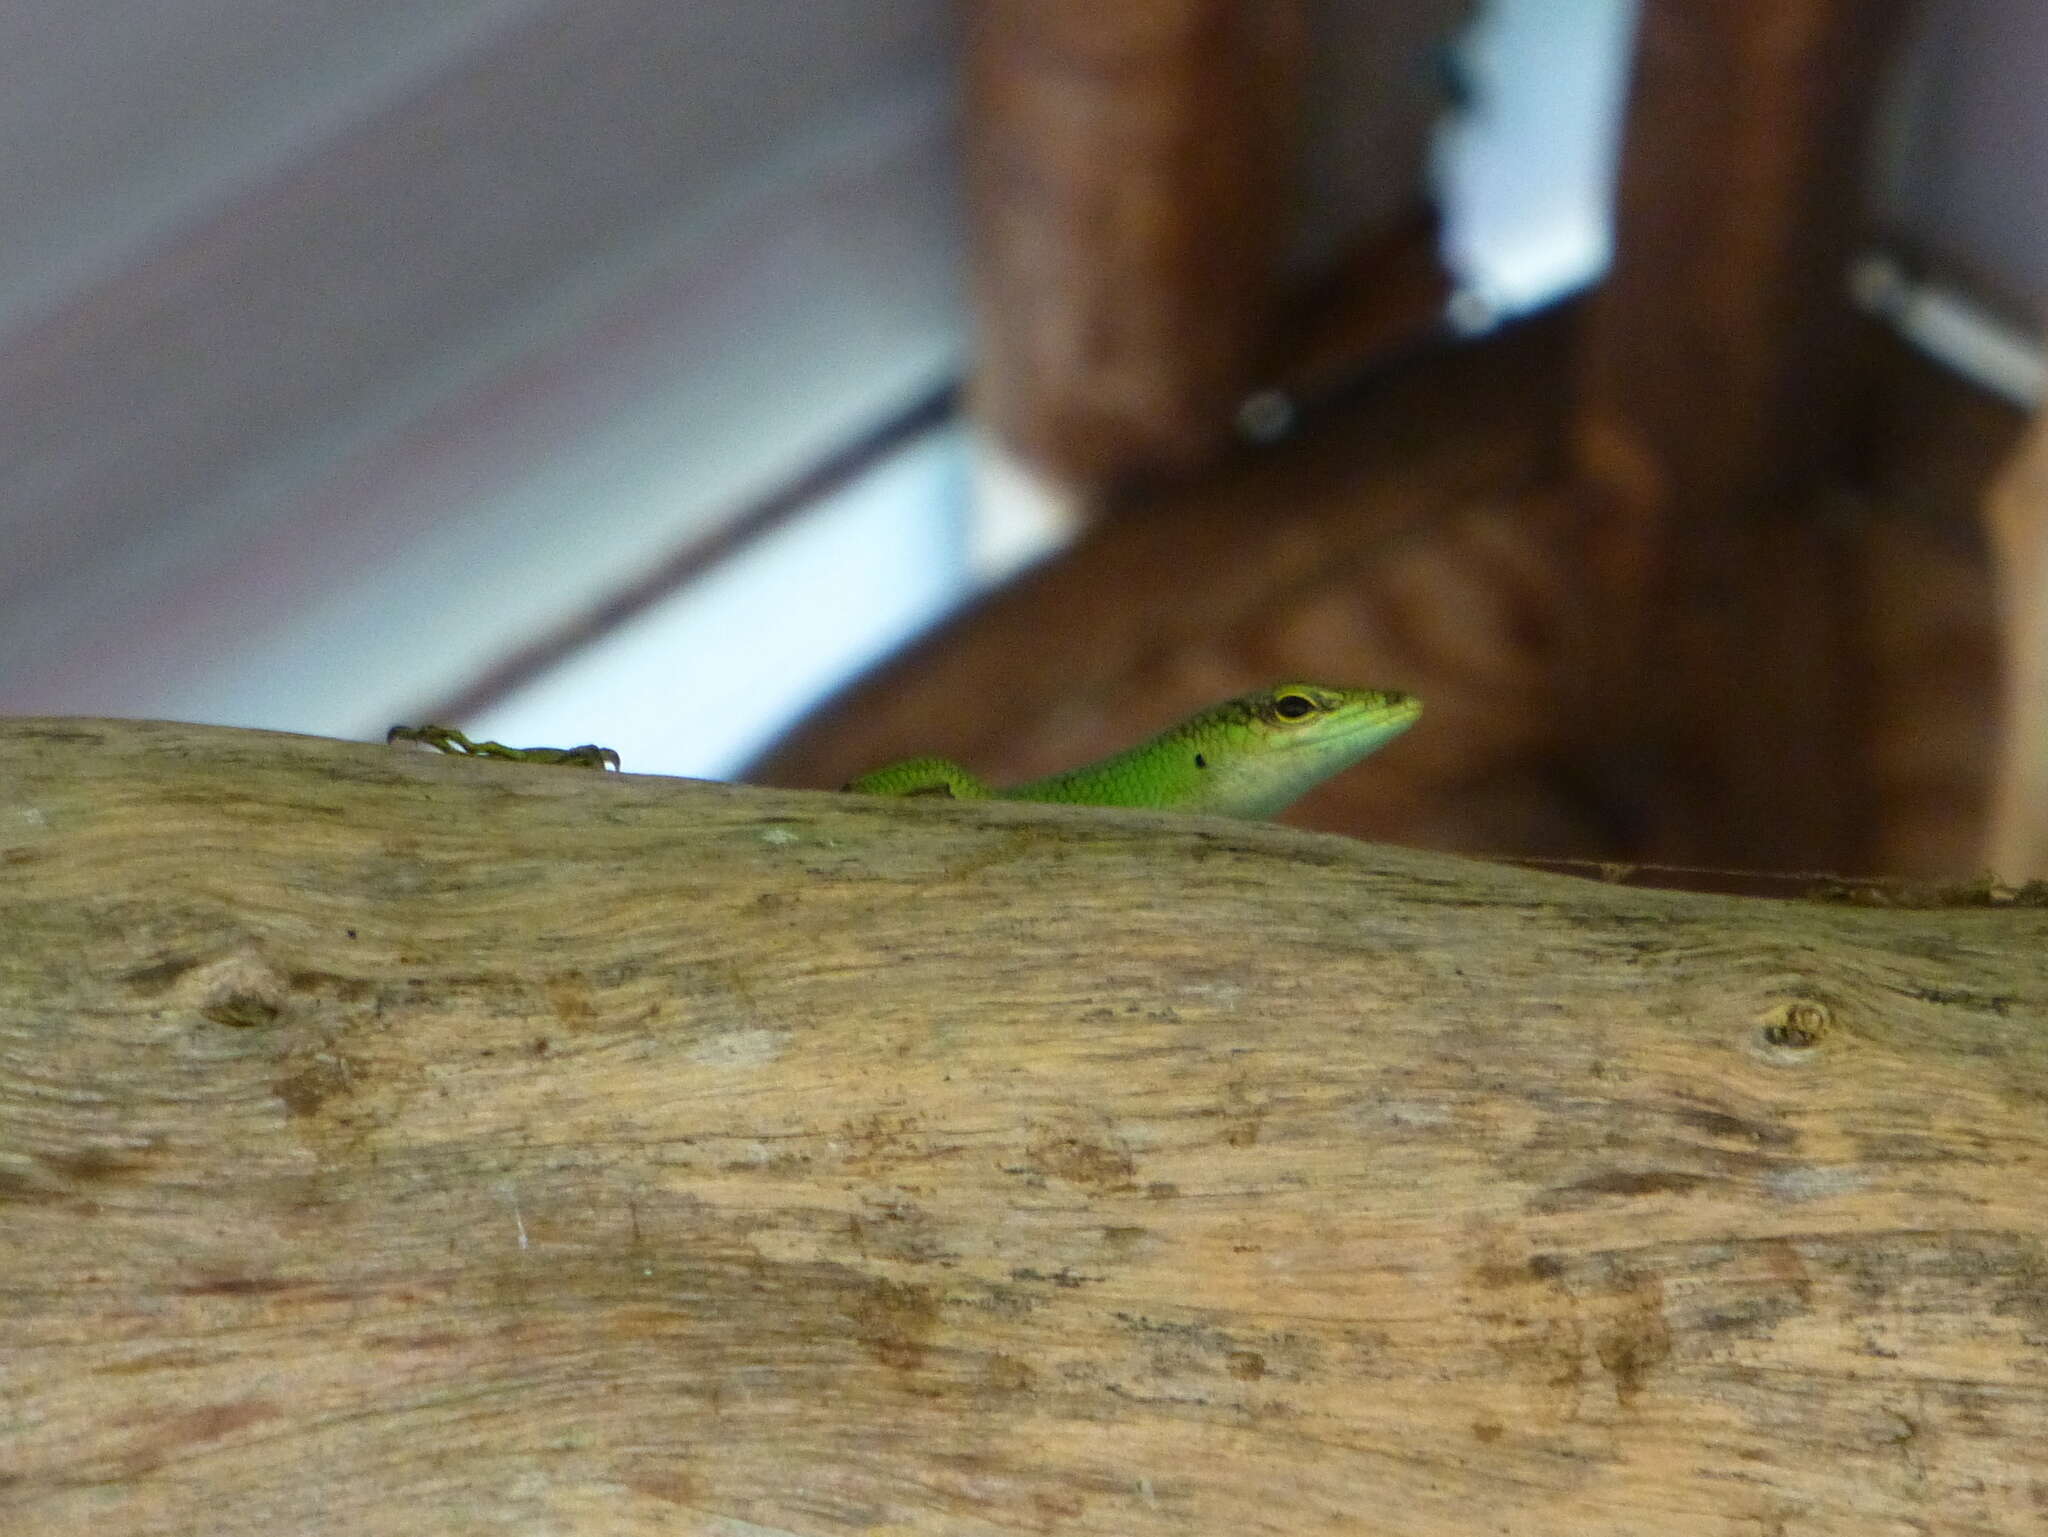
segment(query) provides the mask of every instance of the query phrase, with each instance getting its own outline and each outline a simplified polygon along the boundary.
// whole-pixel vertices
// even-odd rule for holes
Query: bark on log
[[[144,722],[0,723],[0,1529],[41,1534],[382,1532],[1670,1534],[2039,1532],[2048,1510],[2048,913],[2020,910],[1878,911],[1628,890],[1270,827],[1067,808],[878,801],[403,755],[359,744]]]

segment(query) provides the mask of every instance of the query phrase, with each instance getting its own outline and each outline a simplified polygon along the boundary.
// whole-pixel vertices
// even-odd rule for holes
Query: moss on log
[[[1878,911],[1629,890],[1259,825],[1065,808],[888,801],[425,757],[357,744],[153,722],[0,722],[0,1529],[52,1533],[926,1533],[1871,1534],[2040,1532],[2048,1511],[2048,912]]]

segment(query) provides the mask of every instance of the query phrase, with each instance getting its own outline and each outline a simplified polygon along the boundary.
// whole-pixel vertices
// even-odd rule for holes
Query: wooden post
[[[970,167],[980,338],[975,400],[982,419],[1041,472],[1088,488],[1199,463],[1225,441],[1276,304],[1275,271],[1291,195],[1305,38],[1302,0],[1121,0],[978,0],[970,46]]]
[[[1644,0],[1621,173],[1615,265],[1590,309],[1576,440],[1580,473],[1594,514],[1589,545],[1588,650],[1592,700],[1605,719],[1644,714],[1644,738],[1607,755],[1611,790],[1646,820],[1656,805],[1682,807],[1679,816],[1636,822],[1632,853],[1783,867],[1856,863],[1863,816],[1851,642],[1853,551],[1816,509],[1815,494],[1841,465],[1855,398],[1855,324],[1846,291],[1873,100],[1904,7],[1896,0],[1790,0],[1758,6],[1715,0]],[[1628,774],[1686,790],[1631,798]]]
[[[2048,411],[2042,412],[1992,487],[1986,506],[1986,525],[1998,589],[2002,651],[2002,728],[1986,846],[1986,867],[2004,881],[2048,880]]]

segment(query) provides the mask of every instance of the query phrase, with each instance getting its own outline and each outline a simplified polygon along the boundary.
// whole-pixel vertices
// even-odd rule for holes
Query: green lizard
[[[1421,715],[1421,701],[1407,693],[1291,683],[1232,699],[1211,707],[1136,747],[1077,769],[1007,788],[995,789],[952,760],[930,756],[905,760],[860,776],[844,787],[851,792],[896,796],[935,795],[961,799],[998,799],[1180,810],[1253,818],[1272,816],[1320,782],[1352,765],[1409,727]],[[495,742],[476,743],[450,727],[393,727],[387,740],[416,740],[446,752],[529,761],[618,767],[618,755],[602,747],[513,749]]]
[[[912,758],[860,776],[845,786],[849,791],[889,795],[930,795],[1168,809],[1253,818],[1272,816],[1324,780],[1352,765],[1410,726],[1421,714],[1421,701],[1406,693],[1291,683],[1224,701],[1135,747],[1083,767],[1006,788],[993,788],[953,761],[934,757]]]

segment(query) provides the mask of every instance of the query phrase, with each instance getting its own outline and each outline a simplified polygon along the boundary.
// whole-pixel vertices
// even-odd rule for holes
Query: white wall
[[[1922,0],[1912,54],[1906,64],[1898,113],[1880,146],[1877,199],[1888,222],[1969,282],[1979,284],[1990,299],[2038,325],[2048,317],[2048,4],[2041,0]]]
[[[953,22],[947,0],[549,0],[443,7],[178,0],[171,7],[12,7],[0,15],[0,129],[18,102],[22,141],[7,148],[0,183],[11,195],[0,283],[0,711],[167,715],[340,734],[381,730],[401,708],[450,693],[534,633],[580,610],[956,371],[963,345],[952,141]]]

